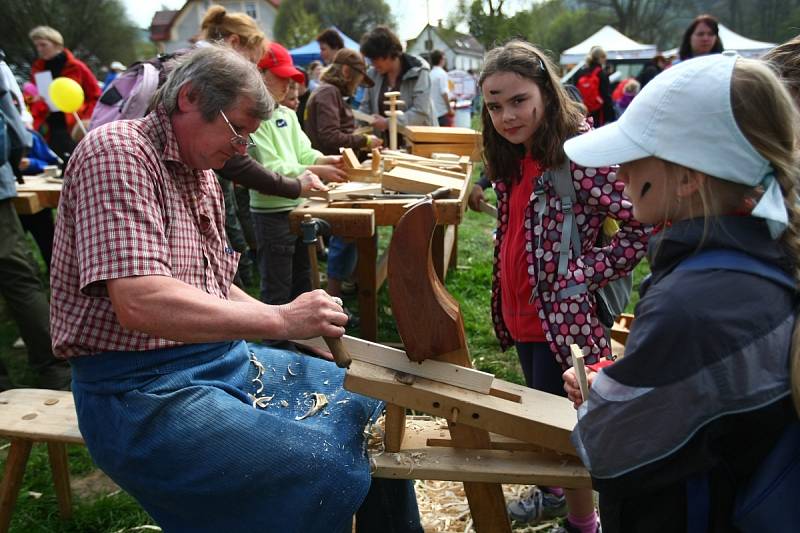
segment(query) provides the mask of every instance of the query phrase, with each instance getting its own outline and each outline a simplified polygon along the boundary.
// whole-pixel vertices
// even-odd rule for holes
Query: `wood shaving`
[[[326,395],[322,393],[316,393],[316,392],[311,395],[314,401],[308,411],[304,414],[295,418],[295,420],[301,420],[305,419],[314,415],[328,405],[328,400]]]

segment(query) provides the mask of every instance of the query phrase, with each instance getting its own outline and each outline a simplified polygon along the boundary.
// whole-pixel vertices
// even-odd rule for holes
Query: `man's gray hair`
[[[276,104],[268,92],[256,66],[231,49],[223,46],[211,45],[197,48],[175,59],[166,81],[154,96],[152,106],[163,105],[167,113],[171,114],[178,109],[178,96],[182,87],[187,84],[191,86],[189,96],[199,104],[201,114],[206,121],[212,121],[221,110],[225,110],[236,104],[239,98],[248,97],[254,102],[249,114],[262,120],[269,118]]]

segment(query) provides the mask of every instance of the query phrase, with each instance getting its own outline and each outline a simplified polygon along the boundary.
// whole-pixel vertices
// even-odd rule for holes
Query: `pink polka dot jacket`
[[[559,278],[557,271],[563,222],[560,199],[549,182],[544,183],[546,203],[540,225],[536,216],[537,196],[532,194],[524,217],[528,271],[533,300],[547,341],[558,362],[566,369],[572,365],[569,347],[573,343],[589,348],[585,363],[592,364],[611,355],[610,345],[604,328],[596,316],[595,291],[611,281],[629,273],[645,254],[651,228],[633,220],[631,202],[623,193],[624,184],[616,181],[616,168],[584,168],[572,162],[570,166],[577,198],[573,209],[583,252],[579,258],[570,254],[567,274]],[[509,185],[499,181],[494,183],[498,204],[498,227],[495,243],[491,308],[495,332],[504,350],[515,344],[503,320],[501,301],[500,248],[509,218]],[[606,216],[618,221],[620,229],[608,245],[601,247],[595,245]],[[583,283],[587,283],[588,291],[565,298],[558,296],[560,291]],[[521,178],[534,180],[534,188],[541,176],[527,176]]]

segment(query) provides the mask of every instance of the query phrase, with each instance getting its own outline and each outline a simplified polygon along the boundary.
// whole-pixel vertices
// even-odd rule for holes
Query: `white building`
[[[433,26],[428,24],[416,38],[408,41],[406,49],[407,53],[424,56],[428,60],[430,52],[436,49],[440,50],[445,54],[447,70],[461,70],[466,71],[471,69],[477,71],[482,67],[485,48],[471,35],[462,33],[439,26]]]
[[[273,28],[281,0],[249,0],[245,1],[217,0],[188,0],[179,11],[159,11],[155,13],[150,26],[150,40],[156,44],[160,53],[169,53],[189,46],[197,40],[204,14],[211,5],[221,5],[229,12],[244,12],[254,19],[268,38],[273,39]]]

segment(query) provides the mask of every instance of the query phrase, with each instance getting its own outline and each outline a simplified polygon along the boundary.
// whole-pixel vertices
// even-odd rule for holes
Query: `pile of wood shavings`
[[[442,532],[453,533],[457,532],[470,533],[475,532],[466,497],[463,488],[463,484],[459,482],[427,480],[416,480],[415,487],[422,525],[426,533]],[[514,524],[512,530],[519,533],[548,532],[559,525],[559,520],[553,520],[534,525],[522,525]],[[506,501],[522,498],[531,486],[520,485],[502,485]]]
[[[422,526],[426,533],[475,533],[474,527],[462,482],[430,480],[415,480],[415,488]],[[384,416],[381,416],[374,424],[367,429],[368,449],[370,454],[384,454],[383,438],[384,434]],[[558,519],[533,525],[512,524],[512,531],[520,533],[548,532],[560,525]],[[507,502],[521,498],[526,495],[531,486],[527,485],[503,485],[503,492]],[[407,416],[407,428],[414,428],[414,416]],[[409,457],[409,468],[413,468],[414,457],[412,453]],[[443,428],[447,428],[447,420],[437,419]]]

